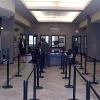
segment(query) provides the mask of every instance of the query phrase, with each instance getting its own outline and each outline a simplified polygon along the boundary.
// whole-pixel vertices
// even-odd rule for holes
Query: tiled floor
[[[47,72],[43,74],[45,78],[44,79],[40,79],[40,85],[44,87],[43,88],[42,90],[37,90],[37,98],[41,100],[67,100],[71,98],[72,98],[72,93],[73,93],[71,88],[65,88],[64,85],[68,84],[68,80],[64,80],[61,78],[65,75],[61,74],[60,75],[61,71],[57,66],[55,67],[50,67],[45,69],[45,72]],[[10,79],[11,77],[10,84],[14,86],[13,87],[12,89],[3,89],[2,87],[6,82],[6,65],[0,65],[0,100],[23,100],[23,80],[25,80],[26,79],[33,68],[33,65],[30,63],[21,63],[21,73],[23,77],[14,77],[14,76],[17,71],[17,62],[14,62],[16,63],[10,65]],[[76,98],[80,100],[85,100],[86,97],[85,96],[86,94],[85,93],[86,89],[84,80],[80,77],[78,73],[77,74],[77,79],[76,94]],[[28,99],[32,99],[33,94],[32,90],[33,80],[33,74],[30,78],[29,82],[28,95]],[[87,62],[88,67],[87,65],[88,72],[91,73],[87,76],[84,76],[88,79],[92,80],[92,72],[93,64],[89,62],[88,64]],[[96,77],[99,82],[100,80],[100,63],[97,63],[97,72]],[[93,86],[100,95],[100,81],[98,85],[93,85]],[[91,94],[91,100],[98,100],[93,93],[92,91]],[[73,79],[72,78],[71,81],[71,85],[73,81]],[[83,72],[81,69],[80,72]],[[27,58],[30,59],[30,58],[31,57]],[[79,65],[76,66],[79,67]]]

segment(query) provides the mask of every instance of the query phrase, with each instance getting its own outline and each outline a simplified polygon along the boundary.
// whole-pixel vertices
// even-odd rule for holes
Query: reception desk
[[[61,66],[61,53],[50,53],[50,57],[49,55],[50,61],[50,66]]]

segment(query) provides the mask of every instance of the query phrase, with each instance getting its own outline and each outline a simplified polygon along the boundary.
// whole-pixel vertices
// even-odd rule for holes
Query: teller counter
[[[61,66],[61,53],[50,53],[49,57],[50,59],[50,66]]]

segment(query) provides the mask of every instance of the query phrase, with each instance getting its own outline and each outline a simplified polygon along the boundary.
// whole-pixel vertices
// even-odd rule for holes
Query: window
[[[33,46],[33,35],[29,35],[29,46]]]
[[[58,36],[52,36],[52,47],[58,47],[59,45]]]
[[[33,41],[34,39],[33,44],[36,45],[37,37],[34,37]]]
[[[49,37],[49,36],[42,35],[41,38],[45,39],[45,40],[48,44],[50,42]]]
[[[65,47],[65,36],[61,36],[57,35],[58,36],[52,36],[52,47]]]
[[[65,36],[59,36],[59,47],[65,47]]]

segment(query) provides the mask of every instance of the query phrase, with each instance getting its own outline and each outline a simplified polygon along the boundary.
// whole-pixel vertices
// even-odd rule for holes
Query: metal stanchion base
[[[61,72],[61,74],[66,74],[63,72]]]
[[[84,75],[89,75],[89,73],[81,73]]]
[[[7,89],[13,88],[14,87],[10,85],[6,86],[7,85],[3,86],[2,87],[2,88]]]
[[[73,88],[73,85],[66,85],[63,87],[68,88]]]
[[[36,89],[43,89],[43,87],[41,86],[37,86]]]
[[[62,79],[69,79],[69,77],[62,77]]]
[[[99,84],[97,81],[95,82],[89,82],[92,84]]]
[[[15,75],[15,77],[22,77],[22,75]]]

